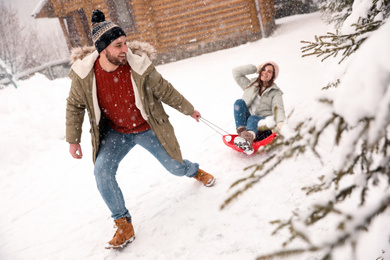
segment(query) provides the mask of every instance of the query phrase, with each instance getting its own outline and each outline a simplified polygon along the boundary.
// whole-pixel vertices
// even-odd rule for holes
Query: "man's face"
[[[128,51],[127,45],[126,44],[127,40],[125,36],[121,36],[115,40],[101,52],[104,54],[109,62],[113,64],[118,66],[121,65],[125,65],[127,61],[126,58],[126,54]]]

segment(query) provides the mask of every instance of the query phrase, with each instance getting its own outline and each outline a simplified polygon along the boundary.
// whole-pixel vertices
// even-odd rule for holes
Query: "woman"
[[[238,67],[233,70],[233,76],[238,85],[244,90],[242,98],[237,100],[234,105],[234,115],[237,132],[239,136],[235,138],[235,145],[242,149],[246,154],[253,154],[253,148],[252,146],[254,141],[263,139],[272,133],[270,130],[262,131],[258,131],[258,122],[266,117],[271,116],[275,119],[276,129],[279,132],[285,119],[285,114],[282,96],[283,93],[274,82],[277,78],[279,73],[279,67],[274,61],[269,61],[257,66],[251,64]],[[258,73],[258,77],[251,80],[246,76],[254,73]]]

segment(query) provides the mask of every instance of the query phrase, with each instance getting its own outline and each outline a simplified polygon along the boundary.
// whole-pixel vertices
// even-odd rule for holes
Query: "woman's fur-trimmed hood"
[[[135,54],[140,55],[141,57],[142,53],[146,53],[150,60],[155,60],[157,55],[157,53],[154,47],[150,44],[146,42],[134,41],[132,41],[127,43],[128,48]],[[81,60],[89,54],[95,51],[96,50],[94,46],[84,46],[80,47],[72,48],[70,57],[71,63],[72,64],[77,60]]]

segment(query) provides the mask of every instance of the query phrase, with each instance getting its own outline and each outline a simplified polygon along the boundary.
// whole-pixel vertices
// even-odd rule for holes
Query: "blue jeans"
[[[251,115],[249,110],[244,100],[242,99],[238,99],[234,104],[234,115],[235,119],[236,129],[240,127],[246,127],[247,132],[248,131],[253,131],[256,135],[258,132],[258,122],[262,119],[264,119],[264,117],[253,115]]]
[[[124,134],[116,131],[109,127],[107,127],[100,144],[100,148],[95,163],[94,173],[98,189],[102,197],[112,214],[111,216],[116,220],[125,217],[131,218],[130,214],[126,207],[122,192],[116,180],[116,174],[120,162],[133,147],[138,144],[147,150],[171,173],[177,176],[195,177],[200,166],[196,163],[193,163],[187,160],[183,160],[183,164],[171,158],[163,147],[153,131],[149,130],[133,134]]]

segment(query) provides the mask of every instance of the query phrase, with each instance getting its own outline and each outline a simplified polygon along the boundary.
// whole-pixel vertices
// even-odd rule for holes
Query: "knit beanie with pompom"
[[[99,10],[94,10],[91,17],[92,27],[92,37],[95,47],[100,54],[102,51],[115,40],[121,36],[126,36],[125,32],[117,25],[109,21],[106,21],[104,13]]]

